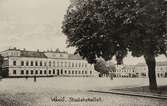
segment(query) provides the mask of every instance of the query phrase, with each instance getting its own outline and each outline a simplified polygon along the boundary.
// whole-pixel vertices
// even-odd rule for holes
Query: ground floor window
[[[63,74],[63,69],[61,69],[61,74]]]
[[[29,71],[27,69],[26,74],[29,74]]]
[[[55,70],[53,68],[53,74],[55,74]]]
[[[16,74],[16,70],[13,70],[13,74]]]
[[[65,74],[67,74],[67,71],[65,69]]]
[[[35,74],[38,74],[38,70],[37,71],[36,69]]]
[[[24,74],[24,70],[21,70],[21,74]]]
[[[42,70],[40,70],[40,74],[42,74]]]
[[[31,74],[33,74],[33,70],[31,70]]]
[[[68,74],[71,74],[71,71],[69,69]]]
[[[47,74],[47,71],[45,69],[44,74]]]
[[[51,74],[51,70],[49,70],[49,74]]]

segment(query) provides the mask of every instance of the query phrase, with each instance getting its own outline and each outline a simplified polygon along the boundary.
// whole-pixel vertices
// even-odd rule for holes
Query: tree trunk
[[[148,66],[148,70],[149,84],[149,89],[152,91],[156,91],[157,89],[156,75],[155,69],[156,65],[156,64],[155,56],[153,55],[146,55],[144,56],[147,66]]]

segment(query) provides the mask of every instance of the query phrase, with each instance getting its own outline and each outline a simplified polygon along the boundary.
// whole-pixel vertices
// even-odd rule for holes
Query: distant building
[[[114,77],[129,77],[127,78],[131,77],[129,78],[133,77],[137,77],[136,76],[135,66],[133,65],[116,65],[116,70],[114,72]]]
[[[98,73],[94,70],[94,66],[90,64],[88,64],[86,60],[83,60],[80,56],[71,54],[69,54],[66,52],[61,52],[57,49],[56,51],[46,51],[42,52],[38,50],[36,51],[30,51],[13,48],[14,49],[10,49],[0,52],[0,53],[3,57],[2,72],[1,72],[3,77],[31,77],[35,76],[39,77],[54,76],[68,76],[83,77],[87,77],[98,76]]]
[[[163,61],[165,62],[157,62],[156,65],[156,75],[158,78],[161,77],[167,77],[167,61]],[[135,69],[138,77],[148,77],[148,68],[146,64],[144,63],[140,63],[136,65],[135,64]]]

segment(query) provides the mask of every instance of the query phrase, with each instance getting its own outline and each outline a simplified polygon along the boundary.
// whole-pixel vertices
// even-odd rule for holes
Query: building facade
[[[98,71],[97,73],[94,69],[94,66],[88,63],[87,62],[87,61],[82,59],[81,57],[77,55],[69,54],[66,52],[60,52],[59,50],[53,51],[47,51],[42,52],[38,50],[39,51],[30,51],[22,50],[14,48],[15,49],[9,49],[0,53],[3,57],[2,72],[1,72],[3,77],[35,77],[33,76],[39,77],[56,76],[83,77],[89,77],[98,76]]]
[[[156,76],[159,78],[167,77],[167,61],[162,61],[164,62],[157,62],[156,65]],[[135,69],[138,77],[148,77],[148,68],[146,64],[144,63],[140,63],[136,65],[135,64]]]
[[[124,77],[129,78],[136,77],[135,65],[134,67],[134,65],[116,65],[116,70],[112,73],[114,73],[114,77]]]

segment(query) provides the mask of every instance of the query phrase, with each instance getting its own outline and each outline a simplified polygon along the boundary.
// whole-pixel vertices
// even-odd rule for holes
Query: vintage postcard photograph
[[[167,106],[167,0],[0,0],[0,106]]]

